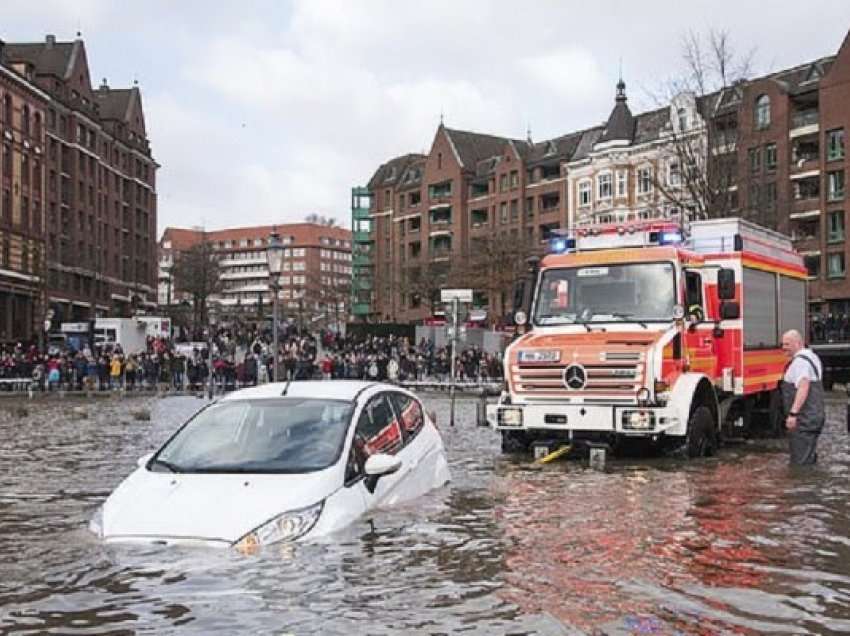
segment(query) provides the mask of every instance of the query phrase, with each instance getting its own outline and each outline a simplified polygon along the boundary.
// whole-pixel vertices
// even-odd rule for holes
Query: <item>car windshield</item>
[[[571,268],[546,269],[542,274],[535,311],[534,322],[539,325],[625,321],[636,322],[665,321],[672,319],[673,308],[676,301],[674,267],[670,262],[625,264]]]
[[[150,464],[151,470],[169,472],[270,473],[298,473],[320,470],[334,464],[339,459],[353,409],[353,403],[349,401],[297,398],[234,400],[217,403],[202,411],[185,425],[154,457]]]

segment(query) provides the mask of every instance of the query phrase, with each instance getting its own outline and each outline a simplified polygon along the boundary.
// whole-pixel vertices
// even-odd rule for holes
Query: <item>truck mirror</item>
[[[733,269],[726,268],[722,268],[718,271],[717,282],[718,296],[720,300],[733,300],[735,297],[735,273]]]
[[[740,316],[740,307],[738,302],[734,301],[726,301],[721,304],[720,311],[720,318],[723,320],[729,320],[738,319]]]
[[[524,309],[525,295],[526,278],[524,277],[515,283],[513,291],[513,308],[514,312]]]

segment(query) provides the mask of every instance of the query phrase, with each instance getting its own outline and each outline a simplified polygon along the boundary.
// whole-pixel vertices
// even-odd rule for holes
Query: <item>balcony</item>
[[[470,215],[470,225],[472,229],[487,227],[489,224],[489,217],[487,209],[478,209],[472,211]]]
[[[445,209],[432,210],[430,214],[429,221],[431,226],[450,226],[452,223],[452,219],[451,208],[449,207]]]
[[[369,315],[371,312],[371,307],[370,303],[360,302],[356,302],[352,304],[351,310],[353,315],[360,316]]]
[[[819,131],[819,111],[816,109],[808,109],[794,112],[791,119],[791,129],[788,137],[793,138],[809,134],[816,133]]]
[[[352,234],[352,238],[354,242],[365,243],[371,242],[372,238],[372,235],[370,231],[354,231]]]

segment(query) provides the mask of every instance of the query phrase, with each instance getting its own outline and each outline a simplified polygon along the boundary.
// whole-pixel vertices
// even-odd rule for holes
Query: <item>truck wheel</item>
[[[686,441],[686,450],[688,458],[694,458],[713,455],[716,449],[717,439],[714,423],[714,419],[708,407],[700,406],[693,411],[688,422]]]
[[[502,453],[508,454],[517,453],[523,453],[527,451],[529,442],[525,431],[513,431],[503,430],[501,433],[501,447]]]

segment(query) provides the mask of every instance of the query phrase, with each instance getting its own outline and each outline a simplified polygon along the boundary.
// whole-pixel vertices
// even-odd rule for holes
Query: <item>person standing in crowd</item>
[[[804,346],[801,334],[795,330],[788,330],[782,337],[782,348],[789,360],[786,366],[780,386],[785,425],[789,432],[790,463],[799,465],[816,463],[817,459],[816,445],[825,422],[824,394],[822,383],[822,363],[816,354]]]

